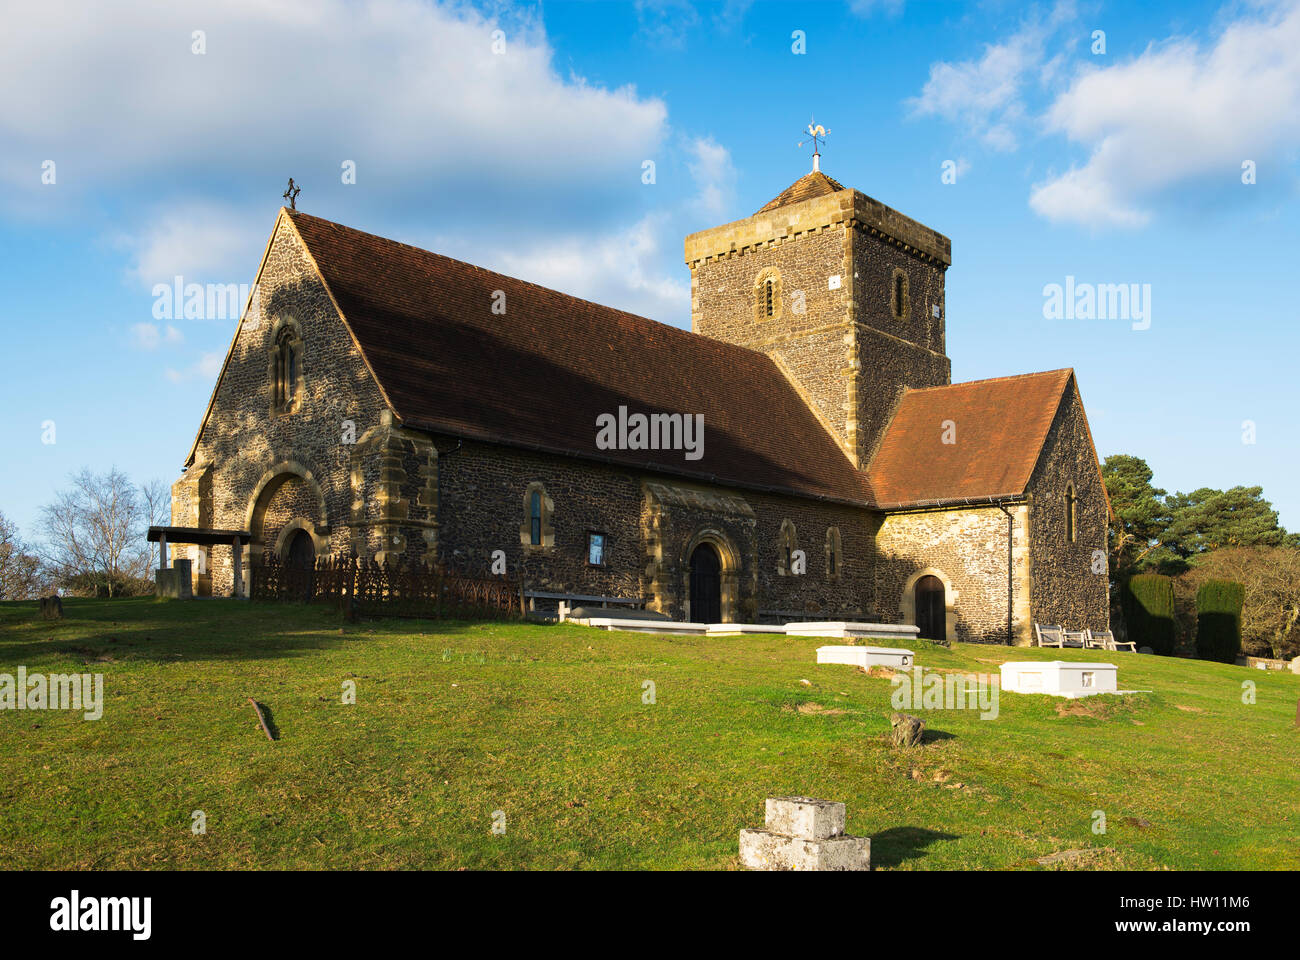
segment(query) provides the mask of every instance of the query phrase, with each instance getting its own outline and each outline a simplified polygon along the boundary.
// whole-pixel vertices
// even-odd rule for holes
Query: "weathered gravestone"
[[[192,587],[191,560],[187,559],[176,559],[172,567],[155,569],[155,584],[157,596],[178,599],[189,599],[193,597]]]
[[[870,838],[845,835],[845,807],[844,803],[801,797],[766,799],[765,830],[740,830],[740,859],[745,866],[753,870],[836,871],[865,871],[870,869]]]
[[[896,712],[891,714],[891,738],[893,745],[901,747],[921,745],[925,722],[914,716]]]
[[[52,595],[51,597],[40,597],[40,609],[42,618],[47,620],[62,619],[63,615],[63,611],[61,599],[58,595]]]

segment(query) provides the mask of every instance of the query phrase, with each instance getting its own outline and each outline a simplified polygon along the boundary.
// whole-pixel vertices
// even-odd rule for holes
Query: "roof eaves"
[[[793,488],[720,478],[716,475],[676,469],[650,461],[639,462],[610,457],[587,451],[520,440],[482,431],[477,431],[419,419],[403,422],[403,426],[410,428],[457,438],[591,461],[631,470],[641,470],[726,487],[792,496],[815,501],[874,510],[875,506],[866,496],[858,500],[799,490]]]
[[[987,506],[1027,499],[1025,493],[1022,489],[1018,492],[1000,494],[982,497],[961,497],[930,499],[875,504],[876,509],[886,512],[939,509],[963,506]]]

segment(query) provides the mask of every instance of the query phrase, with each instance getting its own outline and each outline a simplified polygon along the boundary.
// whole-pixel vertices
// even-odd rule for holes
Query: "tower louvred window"
[[[760,271],[754,280],[753,293],[754,319],[760,321],[780,318],[782,314],[781,304],[782,298],[781,275],[775,267],[768,267]]]
[[[906,275],[901,272],[896,272],[894,278],[894,308],[895,316],[901,319],[906,315],[907,283]]]

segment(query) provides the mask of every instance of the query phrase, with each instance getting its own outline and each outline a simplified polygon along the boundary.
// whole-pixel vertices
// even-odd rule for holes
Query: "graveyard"
[[[663,635],[515,622],[344,621],[327,606],[137,599],[65,601],[62,620],[42,620],[35,602],[0,603],[0,674],[102,674],[102,717],[90,721],[74,710],[0,710],[0,841],[10,867],[53,869],[647,869],[740,870],[739,831],[763,827],[765,800],[775,797],[821,797],[845,804],[844,836],[869,839],[873,870],[1300,869],[1300,727],[1295,726],[1300,676],[1128,652],[1106,652],[1127,695],[1071,698],[1002,692],[995,716],[973,709],[915,710],[926,726],[919,746],[892,745],[890,670],[816,661],[825,639],[759,633],[745,636]],[[1098,659],[1096,651],[914,642],[909,672],[997,676],[1006,661],[1075,662]]]

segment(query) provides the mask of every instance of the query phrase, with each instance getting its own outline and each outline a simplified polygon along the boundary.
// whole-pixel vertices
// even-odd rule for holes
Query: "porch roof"
[[[211,529],[192,527],[152,526],[148,529],[147,538],[148,542],[157,542],[164,537],[168,543],[176,543],[208,545],[231,543],[236,537],[245,542],[251,541],[251,533],[247,531]]]

